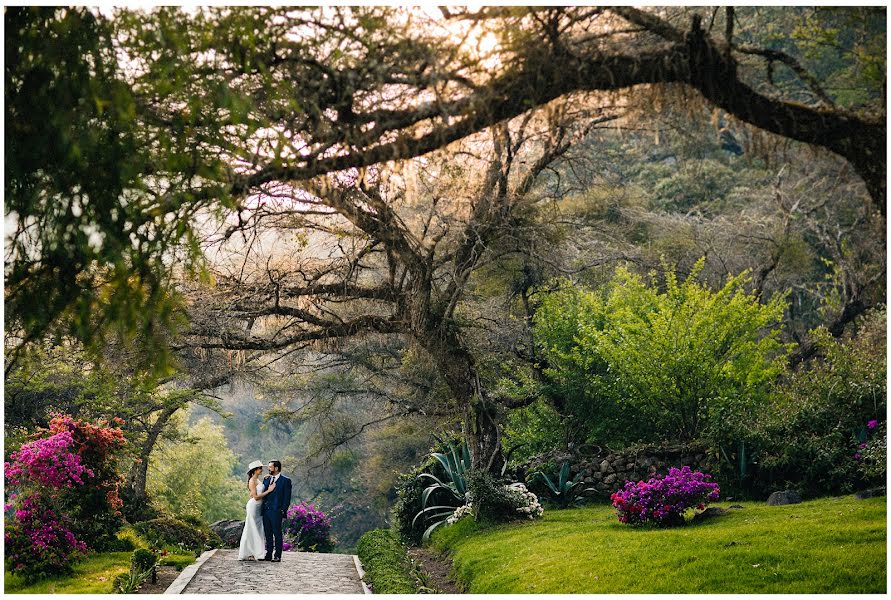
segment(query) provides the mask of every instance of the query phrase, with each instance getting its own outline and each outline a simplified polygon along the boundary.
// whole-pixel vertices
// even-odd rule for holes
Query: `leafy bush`
[[[414,526],[416,515],[423,509],[422,498],[423,492],[426,486],[418,477],[423,471],[424,467],[419,467],[408,473],[400,475],[395,486],[396,494],[396,500],[393,505],[391,516],[394,529],[401,539],[407,542],[416,544],[420,542],[423,532],[422,528]]]
[[[131,568],[139,572],[149,571],[158,564],[158,558],[155,553],[147,549],[136,549],[131,556]]]
[[[135,550],[136,546],[132,540],[128,538],[124,538],[116,537],[118,538],[113,538],[103,545],[103,552],[126,552]]]
[[[211,531],[195,527],[177,519],[169,517],[162,517],[138,523],[133,526],[134,530],[151,544],[158,547],[168,546],[177,547],[187,550],[197,551],[213,547],[219,547],[223,545],[222,540]]]
[[[636,482],[626,481],[623,489],[611,495],[620,522],[632,524],[654,523],[660,526],[671,526],[683,524],[685,511],[692,508],[704,509],[707,503],[719,499],[719,485],[709,481],[710,475],[692,471],[687,465],[680,469],[671,468],[667,476],[656,475],[646,482],[642,481]]]
[[[413,594],[418,592],[418,587],[415,579],[412,574],[412,568],[405,547],[391,530],[378,529],[367,532],[359,540],[357,546],[357,554],[366,574],[365,581],[373,590],[375,594]]]
[[[559,473],[555,475],[553,479],[543,472],[539,471],[533,474],[533,479],[543,481],[550,493],[550,500],[556,504],[559,508],[565,508],[581,502],[586,492],[597,491],[592,488],[585,488],[585,482],[578,479],[580,475],[578,473],[574,479],[569,480],[570,467],[569,463],[564,462]]]
[[[468,473],[467,478],[469,490],[468,497],[468,504],[471,508],[464,507],[452,522],[464,515],[472,512],[478,520],[486,522],[502,522],[525,518],[533,519],[541,516],[543,510],[535,494],[528,491],[524,485],[519,483],[507,484],[497,479],[488,472],[480,470],[473,470]]]
[[[283,525],[284,538],[289,547],[285,550],[316,552],[331,552],[335,544],[331,537],[331,518],[313,505],[305,502],[289,507]]]
[[[748,434],[757,460],[756,491],[760,496],[779,489],[795,488],[808,497],[851,493],[860,487],[884,482],[884,474],[869,475],[861,470],[861,461],[854,455],[859,452],[857,445],[869,441],[868,421],[883,421],[887,406],[886,375],[886,312],[882,310],[870,313],[860,322],[855,338],[836,340],[822,327],[811,333],[822,358],[797,371],[778,387],[767,410],[760,412],[750,425]]]
[[[638,441],[657,443],[667,438],[685,443],[699,439],[724,439],[729,425],[749,418],[749,412],[764,404],[773,381],[785,368],[785,357],[790,347],[779,342],[785,302],[778,296],[765,305],[745,290],[747,274],[729,278],[721,289],[714,291],[696,281],[705,263],[700,259],[686,279],[680,282],[672,269],[665,265],[663,293],[654,273],[649,284],[640,277],[620,267],[604,292],[586,291],[573,286],[549,295],[535,314],[534,335],[549,365],[545,372],[551,387],[550,396],[566,399],[564,412],[586,425],[590,439],[600,442],[628,443]],[[636,416],[628,420],[629,410]]]
[[[6,566],[9,570],[21,575],[28,581],[33,581],[47,576],[72,573],[72,561],[85,555],[87,548],[85,543],[77,539],[71,530],[70,520],[63,515],[57,514],[40,495],[22,497],[15,508],[10,504],[5,505],[6,520],[4,537]]]
[[[871,439],[859,444],[859,452],[854,455],[860,462],[860,472],[869,479],[885,480],[887,468],[887,422],[883,423],[879,426],[877,420],[870,420],[867,424],[867,428],[872,431]]]

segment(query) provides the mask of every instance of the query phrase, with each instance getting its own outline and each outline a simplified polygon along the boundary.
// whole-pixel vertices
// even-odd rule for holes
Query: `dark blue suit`
[[[275,558],[280,559],[283,549],[282,521],[285,516],[291,500],[291,480],[287,477],[280,474],[276,482],[276,489],[264,498],[261,510],[266,542],[266,559]],[[263,479],[264,489],[268,489],[272,479],[271,475]]]

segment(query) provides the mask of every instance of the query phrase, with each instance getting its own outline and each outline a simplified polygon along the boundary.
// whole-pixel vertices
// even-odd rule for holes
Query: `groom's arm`
[[[284,495],[285,500],[283,509],[283,514],[286,514],[291,502],[291,492],[292,488],[290,479],[285,480],[287,483]]]

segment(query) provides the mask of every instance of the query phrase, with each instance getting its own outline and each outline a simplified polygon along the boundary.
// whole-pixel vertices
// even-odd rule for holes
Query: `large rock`
[[[610,464],[608,460],[605,459],[601,462],[600,467],[600,472],[603,473],[607,473],[610,469]]]
[[[785,491],[780,491],[772,493],[767,500],[767,504],[770,506],[775,506],[802,503],[801,495],[794,491],[787,490]]]
[[[703,511],[694,515],[693,522],[698,522],[727,514],[729,511],[719,507],[709,507]]]
[[[874,488],[860,491],[855,494],[856,499],[861,500],[874,497],[884,497],[886,494],[886,487],[878,487]]]
[[[229,547],[239,547],[242,532],[244,527],[244,521],[234,520],[221,520],[210,525],[210,529],[216,533],[224,542]]]

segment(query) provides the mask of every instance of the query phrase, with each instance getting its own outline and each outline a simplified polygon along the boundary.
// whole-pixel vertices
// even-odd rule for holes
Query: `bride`
[[[258,460],[251,463],[248,467],[248,477],[247,486],[250,492],[250,498],[247,503],[245,523],[240,542],[238,560],[245,560],[252,557],[256,559],[262,557],[266,554],[265,543],[265,537],[261,513],[262,499],[275,489],[275,483],[270,484],[269,489],[264,490],[264,485],[259,479],[264,464]]]

